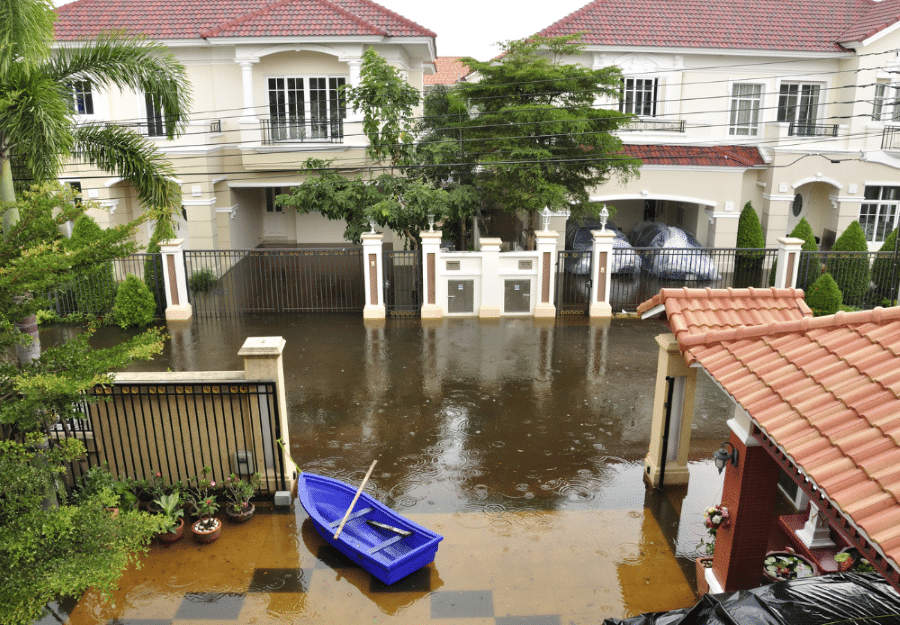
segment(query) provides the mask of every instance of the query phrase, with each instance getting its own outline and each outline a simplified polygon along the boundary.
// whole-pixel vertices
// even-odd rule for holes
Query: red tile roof
[[[94,36],[103,30],[118,29],[144,34],[155,39],[197,39],[211,37],[266,37],[353,36],[436,37],[435,33],[369,0],[78,0],[57,8],[58,18],[56,25],[57,40],[67,41]]]
[[[706,167],[741,167],[745,168],[766,165],[757,147],[721,145],[717,146],[649,145],[626,144],[623,148],[623,152],[628,155],[642,160],[644,165],[668,165]]]
[[[453,85],[470,73],[469,67],[458,60],[464,57],[446,57],[440,56],[435,58],[436,73],[432,75],[426,75],[423,83],[427,86],[442,84],[440,85]]]
[[[775,293],[756,292],[753,297],[734,291],[731,298],[726,290],[710,290],[705,298],[692,297],[689,289],[680,297],[666,290],[640,306],[645,313],[664,303],[687,363],[701,365],[750,416],[768,438],[772,440],[846,518],[852,522],[896,570],[900,570],[900,364],[900,307],[847,313],[815,318],[806,315],[786,320],[781,312],[767,313],[769,320],[757,325],[746,325],[754,308],[770,310]],[[678,318],[687,319],[694,315],[700,322],[679,324]]]
[[[616,46],[795,51],[842,52],[841,43],[862,40],[900,20],[900,0],[753,0],[680,0],[676,1],[640,0],[595,0],[540,32],[544,37],[584,32],[583,41],[589,45]]]

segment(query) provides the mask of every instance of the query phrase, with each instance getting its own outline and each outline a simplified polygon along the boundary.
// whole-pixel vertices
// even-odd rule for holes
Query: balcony
[[[791,122],[789,126],[788,136],[816,137],[838,137],[838,124],[830,125],[820,125],[795,123]]]
[[[881,149],[887,151],[896,152],[900,152],[900,126],[885,126],[882,133],[882,138]]]
[[[265,119],[261,120],[262,145],[273,145],[281,143],[342,143],[344,138],[344,120],[341,116],[336,118],[285,118]]]
[[[666,120],[644,119],[634,118],[634,119],[622,125],[618,130],[622,132],[666,132],[685,133],[685,120]]]
[[[144,137],[151,137],[166,138],[166,129],[164,120],[160,118],[146,120],[122,122],[107,122],[108,127],[112,125],[133,129]],[[190,126],[204,128],[203,131],[192,129],[187,130],[187,134],[191,135],[201,132],[206,132],[213,134],[217,134],[222,132],[221,119],[198,122],[190,122]]]

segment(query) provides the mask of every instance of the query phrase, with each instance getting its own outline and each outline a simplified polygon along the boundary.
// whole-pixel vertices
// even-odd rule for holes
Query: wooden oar
[[[378,460],[374,460],[353,499],[336,532],[332,538],[337,539],[341,532],[368,480]]]

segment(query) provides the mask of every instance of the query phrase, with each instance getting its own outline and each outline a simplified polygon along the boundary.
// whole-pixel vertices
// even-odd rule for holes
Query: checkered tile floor
[[[409,516],[445,536],[434,563],[389,587],[368,574],[320,538],[301,509],[287,513],[261,513],[244,525],[228,525],[217,542],[201,546],[187,536],[174,545],[154,545],[140,570],[129,570],[110,604],[89,593],[76,605],[59,606],[57,615],[40,622],[76,625],[192,625],[203,623],[366,623],[494,625],[577,625],[602,622],[604,618],[683,607],[694,603],[693,590],[651,517],[638,512],[608,511],[559,513],[506,513],[492,518],[485,515],[442,514]]]

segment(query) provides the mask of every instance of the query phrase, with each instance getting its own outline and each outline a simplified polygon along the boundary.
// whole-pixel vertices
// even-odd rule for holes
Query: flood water
[[[702,535],[703,509],[719,501],[722,481],[712,464],[711,454],[727,436],[732,404],[703,374],[699,376],[691,445],[691,484],[654,491],[642,482],[642,462],[648,448],[658,349],[654,336],[668,331],[662,322],[620,318],[604,324],[581,318],[541,322],[530,319],[508,319],[485,323],[476,319],[394,320],[368,326],[356,315],[266,315],[171,324],[165,353],[150,363],[140,363],[135,370],[242,370],[238,349],[249,336],[284,336],[284,355],[291,453],[301,469],[359,484],[373,459],[379,461],[366,489],[385,504],[446,536],[435,560],[410,587],[378,589],[364,572],[332,564],[299,505],[287,513],[259,514],[249,525],[227,530],[215,544],[199,547],[186,538],[173,547],[155,546],[143,569],[127,573],[119,593],[131,612],[103,606],[89,595],[70,615],[71,624],[160,620],[175,623],[186,594],[242,595],[235,622],[528,623],[600,623],[605,618],[683,607],[693,602],[693,554]],[[291,600],[255,581],[259,570],[298,581]],[[209,567],[221,557],[243,572],[226,584]],[[119,341],[126,333],[106,328],[93,339],[99,345]],[[44,342],[63,340],[66,330],[44,330]],[[184,562],[196,562],[203,574],[188,573]]]

